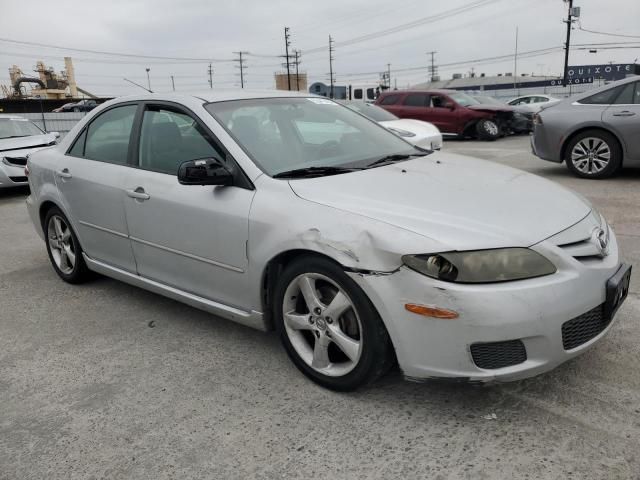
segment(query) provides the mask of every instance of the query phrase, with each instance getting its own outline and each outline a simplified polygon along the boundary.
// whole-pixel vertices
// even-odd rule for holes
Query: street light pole
[[[567,27],[565,49],[564,69],[563,76],[563,87],[566,87],[568,82],[568,64],[570,45],[570,36],[572,27],[573,9],[573,0],[563,0],[566,2],[568,1],[569,6],[567,19],[566,21]]]
[[[147,67],[146,70],[147,77],[148,83],[148,90],[151,91],[150,81],[150,77],[149,72],[150,72],[150,68]]]

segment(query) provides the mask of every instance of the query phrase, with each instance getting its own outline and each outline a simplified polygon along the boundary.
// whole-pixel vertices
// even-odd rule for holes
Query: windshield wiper
[[[413,157],[420,157],[428,155],[429,151],[424,153],[408,154],[398,154],[388,155],[380,158],[371,163],[367,167],[369,168],[377,166],[381,166],[393,163],[399,161],[407,160]]]
[[[326,166],[313,166],[311,167],[299,168],[281,172],[273,175],[273,178],[298,178],[313,177],[338,174],[361,170],[361,168]]]

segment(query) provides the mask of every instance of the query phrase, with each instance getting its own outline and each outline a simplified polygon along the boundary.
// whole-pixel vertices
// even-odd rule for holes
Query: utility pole
[[[514,61],[514,90],[517,90],[517,67],[518,45],[518,26],[516,26],[515,46]],[[518,95],[517,91],[515,95]]]
[[[296,90],[298,91],[300,90],[299,81],[299,65],[301,62],[300,58],[301,54],[300,50],[296,49],[294,51],[295,58],[294,62],[295,66],[296,84]]]
[[[388,63],[387,66],[387,85],[389,90],[391,90],[391,72],[390,63]]]
[[[290,37],[289,31],[289,27],[285,27],[284,31],[285,45],[285,54],[287,74],[288,89],[290,92],[291,88],[290,67],[289,55]]]
[[[429,79],[432,83],[437,75],[437,68],[435,65],[435,55],[438,51],[431,51],[426,53],[431,56],[431,64],[429,68],[429,74],[430,78]]]
[[[570,47],[570,38],[573,20],[573,16],[579,16],[579,8],[577,12],[573,9],[573,0],[562,0],[568,3],[568,11],[567,20],[565,20],[567,27],[565,49],[565,55],[563,77],[563,87],[566,87],[568,82],[568,63]]]
[[[210,89],[212,89],[212,79],[213,71],[212,64],[210,61],[207,72],[209,79],[208,77],[208,82],[210,86]]]
[[[171,75],[172,88],[174,92],[175,90],[175,86],[174,77],[175,76]]]
[[[333,62],[334,58],[333,54],[334,50],[334,42],[330,34],[329,37],[329,50],[330,82],[330,98],[333,99],[334,97],[334,85],[335,81],[333,71]]]
[[[235,68],[239,68],[241,84],[241,88],[244,88],[244,71],[246,67],[245,63],[243,62],[247,61],[243,58],[243,55],[247,54],[248,52],[243,51],[240,51],[236,52],[232,52],[238,55],[238,58],[235,60],[239,63],[238,64]]]
[[[151,91],[150,81],[150,77],[149,72],[150,72],[150,68],[147,67],[146,70],[147,77],[148,83],[148,90]]]

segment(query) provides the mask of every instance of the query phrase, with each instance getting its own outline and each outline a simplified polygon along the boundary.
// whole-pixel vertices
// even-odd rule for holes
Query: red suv
[[[424,91],[391,91],[383,92],[374,103],[401,118],[410,118],[430,122],[439,128],[441,132],[486,140],[494,140],[510,131],[514,122],[514,111],[512,107],[496,105],[485,105],[472,97],[462,92],[454,90],[428,90]]]

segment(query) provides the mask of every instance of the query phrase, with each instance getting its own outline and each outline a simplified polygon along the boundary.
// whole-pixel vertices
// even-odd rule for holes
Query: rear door
[[[636,81],[625,85],[617,96],[613,103],[603,112],[602,121],[615,131],[622,140],[626,148],[626,154],[628,158],[635,160],[640,160],[640,82]]]
[[[246,299],[247,267],[248,214],[255,190],[240,186],[211,186],[181,185],[177,179],[177,168],[182,162],[202,158],[218,158],[229,164],[233,170],[240,171],[233,159],[197,117],[180,105],[165,103],[146,103],[138,128],[140,132],[135,150],[137,166],[125,180],[125,210],[139,275],[210,300],[241,308]]]
[[[402,100],[401,106],[397,109],[397,113],[395,110],[389,110],[391,111],[401,118],[408,118],[431,122],[433,123],[428,110],[429,100],[429,94],[419,92],[406,94]]]
[[[130,272],[135,272],[136,267],[129,239],[124,207],[124,195],[122,187],[132,169],[129,164],[132,130],[138,107],[137,102],[115,106],[101,113],[83,129],[66,155],[60,159],[56,173],[56,183],[61,195],[62,202],[67,212],[85,253],[92,258]]]

